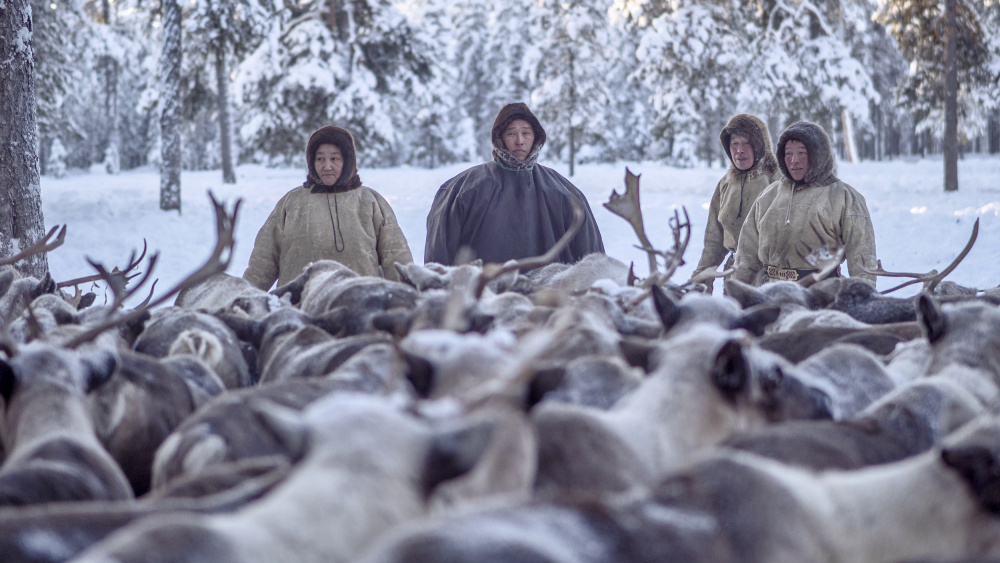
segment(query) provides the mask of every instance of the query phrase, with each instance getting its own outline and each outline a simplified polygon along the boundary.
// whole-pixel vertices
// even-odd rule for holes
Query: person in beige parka
[[[720,141],[731,163],[727,172],[717,184],[710,203],[701,258],[691,277],[705,270],[714,270],[729,256],[724,269],[729,269],[733,265],[739,234],[752,204],[766,187],[781,177],[777,161],[772,151],[772,142],[767,126],[761,119],[749,114],[739,114],[732,117],[720,133]],[[710,293],[713,287],[710,280],[707,284]]]
[[[277,281],[280,287],[298,276],[309,263],[324,259],[334,260],[365,276],[379,276],[398,281],[400,277],[392,263],[409,264],[413,261],[408,245],[389,203],[378,193],[362,184],[357,172],[353,135],[343,128],[326,126],[313,133],[306,147],[308,174],[304,184],[291,190],[279,200],[257,235],[247,268],[242,277],[257,287],[267,291]]]
[[[815,271],[815,267],[801,256],[825,246],[833,255],[843,244],[849,275],[875,285],[875,276],[864,272],[862,268],[874,270],[877,266],[874,230],[865,200],[856,189],[836,178],[835,162],[829,138],[820,125],[801,121],[790,125],[780,136],[777,147],[777,159],[784,177],[764,190],[752,207],[740,235],[736,256],[734,279],[757,285],[767,281],[796,280]]]

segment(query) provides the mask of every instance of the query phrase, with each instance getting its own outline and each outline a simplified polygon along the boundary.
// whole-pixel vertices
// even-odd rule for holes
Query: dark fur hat
[[[535,139],[534,140],[533,148],[541,147],[545,143],[546,137],[545,132],[537,118],[530,110],[526,104],[519,102],[508,104],[502,107],[498,113],[493,126],[491,136],[493,147],[499,149],[505,149],[502,139],[503,132],[508,127],[510,123],[516,119],[522,119],[528,122],[532,127]]]
[[[720,134],[722,145],[731,163],[731,168],[736,169],[730,150],[730,142],[733,135],[739,135],[748,139],[753,150],[754,156],[753,166],[749,169],[756,174],[771,174],[777,170],[778,164],[772,151],[772,143],[768,128],[765,122],[755,116],[747,114],[737,114],[731,118]]]
[[[788,141],[795,140],[803,143],[808,151],[809,168],[801,183],[806,184],[826,185],[837,180],[834,156],[830,140],[824,129],[819,124],[803,121],[799,121],[789,126],[781,135],[779,139],[776,154],[780,168],[786,178],[791,178],[784,161],[786,145]]]
[[[315,191],[345,191],[361,186],[361,181],[358,175],[354,139],[350,132],[345,129],[334,126],[326,126],[319,129],[312,134],[307,144],[306,152],[308,168],[307,180],[304,185],[308,187],[313,187]],[[343,168],[340,176],[333,186],[325,186],[321,180],[315,168],[315,158],[318,147],[323,144],[331,144],[337,146],[341,151],[343,158]]]

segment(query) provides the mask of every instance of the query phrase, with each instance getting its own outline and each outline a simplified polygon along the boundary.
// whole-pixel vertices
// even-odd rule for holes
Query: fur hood
[[[780,136],[777,148],[777,159],[781,170],[786,178],[791,178],[784,162],[785,148],[788,141],[796,140],[804,144],[808,152],[809,168],[801,184],[826,185],[837,181],[835,161],[830,140],[824,129],[820,125],[810,122],[800,121],[789,126]]]
[[[520,102],[508,104],[501,108],[497,115],[492,129],[491,136],[492,144],[495,149],[501,149],[506,150],[502,137],[503,132],[512,121],[516,119],[523,119],[531,125],[533,130],[535,139],[532,151],[541,148],[544,144],[546,140],[546,134],[538,119],[530,110],[526,104]]]
[[[303,186],[317,193],[324,192],[341,192],[353,189],[362,185],[357,172],[356,151],[353,137],[350,132],[345,129],[334,126],[325,126],[313,133],[307,143],[306,154],[308,169],[307,179]],[[319,178],[314,161],[317,150],[321,144],[333,144],[341,150],[343,158],[343,168],[340,176],[333,186],[326,186]]]
[[[745,137],[749,140],[754,153],[754,162],[752,167],[748,170],[750,179],[762,175],[772,176],[778,168],[778,163],[772,150],[772,143],[768,128],[764,121],[755,116],[747,114],[739,114],[732,117],[720,133],[720,139],[723,147],[730,161],[730,173],[737,174],[745,172],[738,169],[733,161],[730,151],[730,143],[732,135],[739,135]]]

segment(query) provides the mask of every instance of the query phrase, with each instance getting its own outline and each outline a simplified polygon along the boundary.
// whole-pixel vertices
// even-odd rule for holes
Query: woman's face
[[[332,186],[340,176],[343,168],[343,156],[341,150],[336,145],[330,144],[321,144],[318,148],[315,155],[314,166],[317,173],[324,184],[328,186]]]

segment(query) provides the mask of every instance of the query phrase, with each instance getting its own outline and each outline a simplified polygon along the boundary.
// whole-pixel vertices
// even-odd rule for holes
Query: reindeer
[[[491,439],[491,426],[457,421],[450,424],[427,424],[381,398],[345,394],[332,396],[309,407],[302,418],[303,442],[308,444],[305,456],[289,476],[266,496],[228,515],[175,514],[151,517],[121,529],[81,554],[77,561],[109,561],[202,560],[220,562],[287,561],[350,562],[392,526],[426,515],[428,495],[437,485],[473,469]],[[296,418],[273,406],[260,406],[268,416]],[[171,545],[169,554],[162,551],[161,545]]]
[[[1000,482],[996,472],[983,469],[1000,463],[1000,421],[987,415],[963,427],[938,448],[904,461],[855,471],[812,472],[747,453],[717,450],[661,479],[648,495],[588,499],[568,498],[491,507],[406,526],[378,543],[361,558],[362,563],[548,561],[602,562],[607,561],[651,562],[656,561],[716,562],[832,562],[887,563],[909,558],[997,557],[1000,552],[1000,503],[995,492]]]

